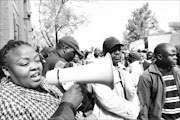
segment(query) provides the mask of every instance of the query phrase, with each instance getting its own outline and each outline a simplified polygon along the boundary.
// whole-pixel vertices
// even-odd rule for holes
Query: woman
[[[63,120],[74,119],[75,113],[76,112],[75,108],[78,107],[82,100],[82,94],[79,85],[74,85],[70,90],[63,94],[55,86],[49,85],[44,77],[42,77],[42,64],[40,60],[39,54],[28,44],[22,41],[9,41],[0,51],[1,56],[0,61],[0,66],[5,76],[1,79],[0,88],[0,120],[16,120],[14,119],[22,120],[45,120],[50,119],[56,120]]]

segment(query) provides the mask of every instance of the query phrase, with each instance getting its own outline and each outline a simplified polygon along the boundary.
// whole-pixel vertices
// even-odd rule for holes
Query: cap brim
[[[78,54],[80,56],[84,56],[82,52],[76,49],[75,50]]]
[[[121,44],[115,44],[111,49],[115,47],[115,46],[119,46],[120,47],[125,45]]]

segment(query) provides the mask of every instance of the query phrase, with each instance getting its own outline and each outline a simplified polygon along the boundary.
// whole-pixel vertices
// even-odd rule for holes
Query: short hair
[[[147,50],[143,50],[140,52],[144,53],[147,53]]]
[[[158,44],[154,50],[154,55],[157,56],[159,54],[163,54],[163,55],[167,53],[166,49],[167,49],[168,46],[173,46],[171,44],[167,43],[160,43],[162,44]]]

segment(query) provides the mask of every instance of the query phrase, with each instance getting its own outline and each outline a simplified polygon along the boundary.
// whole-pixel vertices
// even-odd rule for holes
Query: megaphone
[[[65,82],[69,82],[84,83],[96,83],[103,84],[108,86],[112,89],[114,88],[113,73],[112,64],[112,60],[110,54],[106,54],[106,56],[95,61],[95,62],[80,66],[73,67],[61,69],[57,69],[51,70],[46,73],[46,78],[48,83],[54,85],[58,85]]]

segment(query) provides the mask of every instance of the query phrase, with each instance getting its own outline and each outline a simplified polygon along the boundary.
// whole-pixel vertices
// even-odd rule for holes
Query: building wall
[[[161,34],[163,35],[158,35],[148,36],[148,50],[150,51],[154,51],[154,49],[158,44],[163,43],[169,43],[171,38],[171,34]]]
[[[9,33],[9,14],[6,13],[9,13],[9,4],[8,6],[9,2],[10,1],[0,0],[0,49],[2,45],[4,45],[9,38],[8,39]]]
[[[32,34],[32,30],[30,18],[30,7],[29,0],[0,0],[0,48],[2,48],[8,41],[13,39],[16,40],[21,40],[25,41],[30,42],[32,37],[31,34]]]

